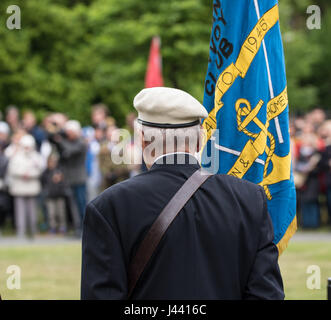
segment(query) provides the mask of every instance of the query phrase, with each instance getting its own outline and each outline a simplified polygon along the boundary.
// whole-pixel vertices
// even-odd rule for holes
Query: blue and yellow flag
[[[205,84],[204,103],[209,115],[203,122],[207,137],[202,153],[202,164],[206,167],[212,166],[216,172],[227,174],[242,178],[263,186],[268,199],[268,209],[272,219],[274,228],[274,241],[281,253],[286,247],[289,239],[296,230],[296,195],[291,167],[289,124],[289,112],[284,57],[279,22],[278,0],[213,0],[213,24],[210,43],[210,56]]]

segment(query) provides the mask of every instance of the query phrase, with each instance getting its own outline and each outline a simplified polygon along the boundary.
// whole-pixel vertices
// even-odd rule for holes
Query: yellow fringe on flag
[[[297,229],[297,217],[295,216],[293,220],[287,230],[283,237],[279,242],[277,245],[278,251],[280,256],[287,247],[290,239],[293,236]]]

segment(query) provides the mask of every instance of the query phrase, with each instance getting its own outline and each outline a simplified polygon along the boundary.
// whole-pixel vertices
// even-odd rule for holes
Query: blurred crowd
[[[297,191],[297,199],[298,207],[297,214],[300,226],[304,228],[317,228],[324,224],[331,225],[331,121],[324,110],[320,109],[315,109],[303,116],[293,118],[290,123],[292,158],[292,163],[294,174],[294,179]]]
[[[66,234],[71,233],[80,237],[83,218],[86,204],[109,186],[138,174],[146,168],[140,164],[115,164],[111,156],[122,138],[126,149],[134,149],[133,130],[136,117],[134,113],[128,114],[126,120],[127,138],[120,135],[115,119],[109,116],[107,107],[101,103],[91,107],[91,126],[82,127],[78,121],[69,119],[64,113],[49,113],[39,125],[33,111],[26,111],[21,114],[16,106],[9,106],[0,122],[0,233],[3,229],[15,231],[18,237],[34,236],[38,232]],[[316,109],[304,115],[292,118],[290,122],[292,163],[295,184],[297,190],[299,226],[306,228],[319,228],[323,223],[331,225],[331,123],[324,110]],[[323,212],[325,217],[323,222]]]
[[[109,116],[107,107],[102,104],[92,106],[91,117],[92,126],[82,127],[78,121],[68,119],[66,115],[61,113],[52,113],[47,115],[39,126],[35,114],[31,111],[26,111],[21,114],[16,106],[9,106],[0,124],[0,232],[4,229],[14,230],[18,237],[32,237],[39,232],[66,234],[71,233],[80,237],[83,218],[86,204],[106,188],[139,173],[143,168],[139,165],[114,164],[112,160],[111,154],[122,138],[126,149],[134,148],[132,136],[134,121],[137,116],[133,113],[128,114],[126,120],[127,137],[119,136],[115,119]]]

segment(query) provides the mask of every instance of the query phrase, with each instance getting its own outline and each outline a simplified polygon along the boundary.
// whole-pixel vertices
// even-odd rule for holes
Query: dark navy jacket
[[[215,175],[208,179],[183,208],[167,231],[138,282],[133,294],[132,299],[284,299],[282,280],[278,265],[278,249],[273,243],[273,230],[266,203],[266,197],[262,188],[249,182],[225,175]],[[127,271],[130,262],[143,238],[161,211],[184,183],[199,167],[197,162],[193,164],[154,164],[150,170],[130,179],[110,187],[88,205],[84,222],[81,294],[82,299],[127,299],[128,289]],[[186,156],[187,160],[194,158]]]

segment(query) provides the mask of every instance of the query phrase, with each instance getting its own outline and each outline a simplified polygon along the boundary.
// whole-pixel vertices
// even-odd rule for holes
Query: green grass
[[[0,291],[3,299],[80,299],[80,286],[81,248],[80,244],[62,244],[60,245],[40,245],[16,247],[0,247]],[[9,276],[6,272],[8,265],[18,265],[21,269],[21,289],[17,290],[8,290],[6,283]]]
[[[279,262],[283,278],[286,299],[295,300],[326,300],[326,292],[327,278],[331,277],[331,242],[290,242],[288,249],[283,253],[279,260]],[[321,288],[312,290],[307,288],[307,280],[312,274],[307,273],[307,268],[311,265],[316,265],[320,267],[321,282],[320,280]]]
[[[25,246],[18,247],[14,246],[8,247],[0,247],[0,290],[1,294],[4,299],[79,299],[80,293],[81,246],[76,242],[75,244],[61,244]],[[326,279],[331,276],[331,242],[291,242],[288,248],[280,258],[280,263],[285,289],[286,299],[326,299]],[[9,275],[6,272],[8,265],[18,265],[21,269],[21,290],[10,290],[6,288],[6,282]],[[308,265],[318,265],[321,270],[321,290],[313,290],[307,289],[306,284],[307,278],[311,275],[306,273]]]

